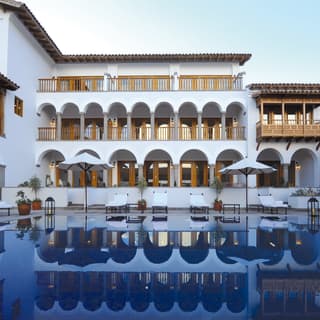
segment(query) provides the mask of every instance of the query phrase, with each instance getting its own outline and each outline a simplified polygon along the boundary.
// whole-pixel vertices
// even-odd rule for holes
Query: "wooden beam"
[[[256,148],[256,152],[257,150],[258,152],[261,142],[260,140],[257,144]]]
[[[292,142],[292,140],[289,140],[287,144],[286,150],[288,150]]]

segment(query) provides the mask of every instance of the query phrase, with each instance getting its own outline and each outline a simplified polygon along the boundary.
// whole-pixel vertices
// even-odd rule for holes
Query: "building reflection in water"
[[[9,302],[10,308],[18,301],[21,312],[38,314],[57,315],[63,319],[80,310],[91,312],[92,319],[101,314],[108,315],[112,312],[130,312],[139,314],[172,313],[181,317],[187,313],[210,320],[214,314],[222,318],[237,314],[241,318],[271,319],[275,317],[298,318],[308,317],[316,319],[320,317],[320,299],[319,232],[309,232],[308,220],[291,222],[280,227],[259,227],[259,219],[255,218],[254,222],[241,217],[241,221],[216,220],[211,230],[203,230],[157,231],[137,225],[134,230],[127,229],[117,230],[103,226],[89,225],[87,219],[84,225],[75,221],[57,221],[51,216],[49,221],[37,221],[37,229],[40,225],[40,238],[35,241],[26,237],[22,238],[17,236],[17,231],[0,231],[2,276],[0,284],[0,298],[2,302],[2,316],[6,319]],[[15,254],[13,248],[25,246],[25,254],[31,257],[24,276],[30,279],[31,286],[23,293],[33,296],[33,304],[26,305],[25,298],[13,285],[9,295],[3,283],[14,283],[6,260]]]

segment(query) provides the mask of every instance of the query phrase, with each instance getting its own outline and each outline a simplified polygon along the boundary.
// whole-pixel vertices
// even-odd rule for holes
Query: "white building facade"
[[[249,177],[250,201],[255,204],[258,192],[276,188],[275,197],[287,201],[293,188],[318,188],[320,183],[319,161],[320,131],[320,85],[295,84],[253,84],[243,87],[244,64],[250,59],[251,54],[215,54],[89,55],[63,55],[25,4],[10,0],[0,0],[0,36],[4,39],[0,59],[0,100],[1,114],[0,163],[1,167],[0,178],[3,194],[13,202],[14,188],[34,174],[39,176],[43,184],[42,198],[49,193],[62,199],[59,204],[78,203],[77,189],[84,185],[84,176],[79,173],[60,170],[58,164],[62,161],[82,152],[86,151],[113,165],[113,169],[91,173],[87,180],[93,191],[91,203],[104,203],[117,186],[128,193],[132,203],[138,199],[137,182],[142,178],[146,179],[148,186],[145,197],[150,197],[154,188],[165,188],[169,193],[169,205],[173,207],[187,207],[190,192],[202,192],[211,203],[215,197],[214,190],[208,188],[216,175],[221,179],[225,187],[221,196],[225,202],[236,202],[244,205],[244,177],[221,175],[219,170],[245,157],[249,157],[273,166],[278,170],[271,175]]]

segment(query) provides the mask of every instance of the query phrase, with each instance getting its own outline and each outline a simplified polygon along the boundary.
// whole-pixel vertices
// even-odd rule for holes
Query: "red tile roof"
[[[286,83],[254,83],[247,86],[247,88],[253,91],[257,91],[256,96],[261,95],[288,95],[292,94],[297,95],[320,95],[320,84]]]
[[[18,85],[5,76],[1,73],[0,74],[0,88],[8,89],[9,90],[13,90],[13,91],[18,89],[19,87]]]

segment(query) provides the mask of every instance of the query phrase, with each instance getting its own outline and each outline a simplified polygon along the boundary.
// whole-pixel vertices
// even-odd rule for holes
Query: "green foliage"
[[[215,189],[216,195],[216,201],[218,201],[220,193],[222,192],[223,188],[223,184],[220,179],[221,178],[215,177],[214,178],[214,179],[210,186],[211,188]]]
[[[147,180],[146,182],[145,178],[142,178],[138,181],[137,186],[138,188],[140,193],[141,199],[142,201],[143,199],[143,193],[147,186]]]
[[[17,200],[16,201],[17,205],[22,204],[31,204],[31,200],[26,196],[24,191],[23,190],[19,190],[16,195],[17,196]]]
[[[41,182],[39,178],[35,175],[33,176],[29,179],[29,183],[28,183],[30,188],[31,188],[35,195],[35,199],[33,200],[41,200],[39,199],[38,199],[37,195],[39,190],[40,190],[41,186]]]
[[[297,189],[297,190],[290,195],[292,196],[306,196],[310,197],[315,196],[320,196],[320,189],[306,188]]]

